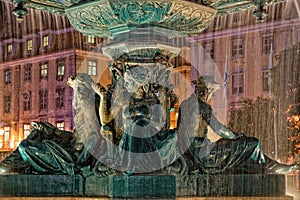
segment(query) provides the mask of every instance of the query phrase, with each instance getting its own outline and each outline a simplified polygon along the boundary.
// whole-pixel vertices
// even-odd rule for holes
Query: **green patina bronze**
[[[155,0],[157,1],[141,0],[137,1],[133,0],[126,0],[122,1],[112,0],[88,1],[78,0],[61,0],[55,1],[47,0],[43,1],[31,0],[13,0],[12,2],[17,4],[14,13],[20,22],[27,13],[25,8],[30,8],[67,16],[72,24],[74,28],[87,35],[95,35],[101,37],[112,37],[117,34],[131,30],[135,28],[148,26],[161,27],[177,31],[187,35],[195,35],[205,30],[213,19],[215,15],[222,15],[235,12],[249,10],[253,10],[259,21],[262,21],[267,14],[266,10],[266,6],[282,0],[261,0],[257,1],[251,0],[206,0],[196,3],[192,1],[176,0]]]
[[[113,38],[113,41],[101,50],[114,61],[108,66],[112,77],[112,82],[106,89],[93,81],[88,74],[80,74],[68,80],[68,85],[72,87],[74,92],[73,106],[75,111],[74,121],[76,129],[74,133],[62,131],[48,123],[35,122],[31,133],[28,138],[21,142],[18,148],[0,164],[0,169],[6,173],[39,174],[55,174],[85,177],[86,183],[96,187],[89,189],[94,190],[99,187],[95,183],[99,179],[102,184],[100,190],[104,195],[120,197],[161,196],[166,191],[169,197],[175,197],[175,187],[180,191],[179,195],[188,195],[188,189],[197,191],[195,195],[207,195],[216,193],[203,190],[202,186],[213,189],[213,185],[203,183],[210,178],[203,179],[201,174],[213,176],[212,180],[218,180],[216,174],[257,174],[260,178],[262,174],[285,172],[292,170],[295,166],[283,165],[267,157],[262,151],[260,143],[257,139],[230,130],[218,121],[208,101],[218,85],[205,76],[192,82],[196,90],[180,104],[177,129],[170,128],[170,113],[174,108],[178,98],[170,81],[170,74],[173,67],[171,59],[178,56],[180,49],[172,44],[171,38],[197,34],[204,30],[216,15],[250,9],[254,10],[260,21],[265,15],[265,6],[275,1],[254,1],[210,0],[197,3],[179,0],[140,1],[128,0],[121,1],[113,0],[87,1],[73,0],[48,1],[14,0],[18,5],[14,11],[19,20],[27,13],[26,8],[31,8],[67,16],[74,28],[85,34]],[[207,127],[223,138],[214,143],[207,139]],[[144,182],[149,183],[149,194],[141,191]],[[233,188],[225,184],[220,191],[226,191]],[[160,187],[158,179],[168,184]],[[66,187],[70,194],[79,194]],[[137,174],[146,176],[131,176]],[[231,183],[229,180],[221,183]]]

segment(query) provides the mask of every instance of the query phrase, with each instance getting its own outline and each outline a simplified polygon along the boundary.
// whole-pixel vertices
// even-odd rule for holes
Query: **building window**
[[[63,88],[57,88],[56,91],[56,108],[60,108],[64,107],[64,97],[65,89]]]
[[[31,69],[32,65],[30,64],[28,64],[24,66],[24,81],[30,81],[31,79]]]
[[[61,121],[56,123],[56,127],[61,130],[64,130],[64,125],[65,127],[64,121]]]
[[[9,94],[8,96],[4,96],[4,112],[6,113],[10,113],[11,109],[11,97]]]
[[[208,42],[203,44],[204,50],[204,60],[207,60],[214,59],[214,42]]]
[[[244,73],[242,72],[235,72],[237,73],[232,74],[232,92],[233,96],[235,94],[240,94],[244,93]]]
[[[5,77],[4,78],[5,84],[7,84],[11,83],[12,75],[11,70],[9,69],[7,70],[5,70],[4,73]]]
[[[263,36],[262,37],[262,53],[264,54],[268,54],[272,51],[271,50],[274,40],[273,35],[265,35]]]
[[[232,40],[232,57],[242,57],[244,54],[244,42],[243,38],[240,38]]]
[[[23,127],[23,131],[24,139],[25,139],[29,136],[31,128],[30,129],[30,124],[24,124]]]
[[[47,90],[43,90],[39,92],[39,106],[40,110],[42,110],[47,109],[48,103],[48,92]]]
[[[8,44],[7,47],[7,53],[10,54],[12,53],[13,49],[13,45],[12,44]]]
[[[88,37],[88,43],[90,43],[94,44],[95,42],[95,37],[90,35]]]
[[[11,131],[10,127],[6,127],[8,126],[4,127],[4,147],[8,147],[9,146],[10,136],[10,129]]]
[[[4,146],[3,138],[4,134],[4,130],[2,129],[0,129],[0,148],[1,150]]]
[[[44,63],[40,65],[40,79],[47,79],[48,75],[48,63]]]
[[[97,75],[97,62],[95,61],[90,61],[89,59],[88,64],[88,74],[93,76]]]
[[[58,81],[62,81],[64,77],[65,71],[65,60],[61,60],[57,61],[57,79]]]
[[[33,43],[32,39],[28,39],[30,40],[27,40],[27,51],[31,51],[33,48]]]
[[[269,71],[267,70],[263,70],[262,73],[262,85],[263,91],[269,91]]]
[[[43,47],[47,47],[49,44],[49,36],[43,36]]]
[[[24,111],[25,111],[31,110],[31,92],[29,91],[24,93],[23,94],[23,107]]]

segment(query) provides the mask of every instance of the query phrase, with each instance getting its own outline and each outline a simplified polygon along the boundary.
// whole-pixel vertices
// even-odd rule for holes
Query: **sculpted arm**
[[[226,127],[220,122],[218,120],[215,116],[212,109],[209,104],[208,104],[204,102],[200,99],[198,97],[198,101],[200,109],[199,109],[202,116],[204,120],[212,129],[215,133],[224,138],[231,139],[235,139],[236,137],[236,135],[230,130]]]
[[[100,121],[103,126],[108,124],[109,123],[113,120],[116,113],[118,113],[121,108],[120,104],[119,106],[118,104],[109,109],[107,106],[107,92],[105,88],[102,85],[98,84],[93,84],[92,87],[96,93],[100,96],[100,102],[99,109]]]

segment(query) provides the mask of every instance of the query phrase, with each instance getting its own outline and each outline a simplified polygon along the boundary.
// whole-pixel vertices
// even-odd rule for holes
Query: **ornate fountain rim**
[[[141,0],[137,1],[129,0],[120,1],[114,0],[102,0],[75,5],[65,10],[67,16],[74,27],[85,35],[96,35],[102,37],[113,37],[120,33],[129,31],[136,28],[153,26],[174,30],[186,35],[195,35],[206,29],[206,28],[217,13],[217,9],[187,1],[179,0],[157,0],[159,1]]]
[[[124,0],[122,1],[114,0],[28,0],[4,0],[17,5],[13,12],[17,17],[17,21],[23,21],[28,12],[26,8],[30,8],[34,9],[67,16],[76,29],[86,35],[94,35],[102,37],[113,37],[117,34],[137,28],[153,26],[173,30],[186,35],[195,35],[206,29],[213,19],[215,15],[223,15],[236,12],[248,10],[253,10],[253,14],[257,17],[257,22],[263,22],[265,17],[268,15],[267,10],[267,6],[274,3],[283,1],[285,0],[204,0],[195,4],[192,0]]]

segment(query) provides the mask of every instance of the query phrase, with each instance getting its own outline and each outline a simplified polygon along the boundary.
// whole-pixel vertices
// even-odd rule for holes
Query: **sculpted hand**
[[[235,136],[234,140],[235,139],[241,138],[246,136],[244,135],[246,134],[241,133],[234,132]]]
[[[237,137],[237,135],[232,132],[232,131],[227,128],[223,126],[222,125],[221,129],[220,129],[217,131],[216,132],[218,135],[224,138],[231,139],[236,139]]]
[[[100,96],[102,97],[102,96],[106,95],[107,91],[101,84],[97,83],[93,83],[92,85],[92,89]]]
[[[72,75],[74,76],[70,76],[67,81],[67,85],[73,88],[75,81],[76,75]]]

